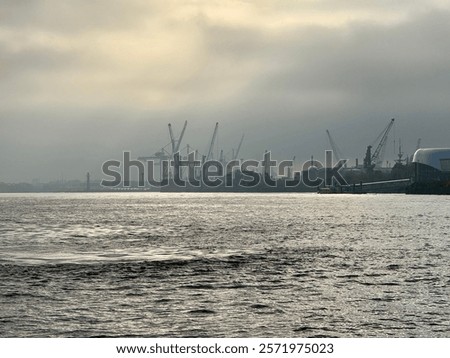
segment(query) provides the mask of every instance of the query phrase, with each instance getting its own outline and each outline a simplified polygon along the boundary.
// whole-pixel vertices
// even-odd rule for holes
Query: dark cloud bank
[[[131,150],[136,156],[153,153],[168,142],[167,123],[171,121],[178,130],[186,119],[189,123],[184,142],[204,152],[216,121],[220,122],[219,144],[227,151],[236,146],[242,132],[246,133],[242,156],[259,158],[264,149],[270,149],[278,159],[290,159],[294,154],[302,161],[313,155],[320,158],[327,147],[326,128],[331,131],[344,154],[351,158],[362,157],[366,146],[372,142],[393,116],[397,119],[395,135],[402,138],[405,150],[412,154],[418,137],[427,147],[448,147],[450,128],[450,41],[450,12],[443,10],[431,10],[393,24],[353,22],[341,27],[309,26],[293,27],[277,33],[268,32],[263,28],[248,28],[220,25],[201,17],[190,19],[188,24],[201,40],[204,60],[194,74],[170,89],[174,98],[159,105],[134,101],[127,97],[120,100],[120,91],[136,82],[146,82],[145,73],[129,82],[117,83],[118,88],[104,88],[98,93],[86,91],[77,96],[69,91],[66,100],[58,94],[59,82],[70,81],[69,76],[81,76],[91,69],[85,54],[65,48],[34,46],[13,46],[14,41],[25,41],[27,31],[35,31],[41,27],[38,20],[30,30],[20,30],[20,22],[26,22],[28,15],[0,26],[3,34],[0,38],[0,182],[27,181],[32,179],[83,178],[87,170],[99,177],[101,163],[108,159],[120,157],[123,150]],[[52,24],[51,31],[69,31],[77,26],[60,26]],[[99,25],[104,32],[111,28],[111,21]],[[39,8],[28,10],[39,19]],[[123,21],[129,26],[131,16]],[[36,92],[44,95],[36,100]],[[48,76],[48,83],[42,80]]]

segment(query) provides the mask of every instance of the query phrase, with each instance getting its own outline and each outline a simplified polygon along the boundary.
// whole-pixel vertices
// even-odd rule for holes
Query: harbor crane
[[[169,175],[169,170],[168,166],[166,166],[162,165],[163,161],[166,161],[170,159],[170,153],[169,153],[164,149],[166,148],[160,148],[162,149],[154,154],[155,155],[149,156],[142,156],[138,157],[138,160],[145,162],[147,161],[157,159],[155,160],[159,160],[153,164],[158,165],[159,165],[160,169],[160,175],[161,179],[166,180],[168,179]]]
[[[213,149],[217,134],[218,128],[218,122],[216,122],[212,138],[209,148],[208,153],[206,157],[206,161],[212,159],[212,153]]]
[[[233,160],[236,160],[239,154],[241,146],[243,142],[245,134],[243,134],[240,141],[238,146],[235,152],[233,149]]]
[[[341,152],[334,141],[330,134],[329,130],[326,130],[326,131],[328,138],[330,144],[334,154],[337,160],[339,161],[344,158]]]
[[[372,155],[372,145],[367,146],[366,154],[364,160],[364,168],[370,171],[377,166],[380,166],[382,162],[383,156],[382,154],[385,148],[389,133],[392,128],[396,119],[392,118],[387,126],[378,137],[376,140],[380,139],[380,141]]]
[[[174,137],[171,124],[169,122],[168,126],[171,143],[172,149],[172,156],[179,151],[180,145],[184,135],[187,125],[187,121],[185,121],[184,125],[179,138],[178,140]]]
[[[160,166],[161,176],[163,179],[167,179],[169,175],[169,169],[167,165],[163,167],[162,162],[169,160],[174,157],[175,153],[179,152],[180,145],[184,135],[187,125],[187,121],[185,121],[182,131],[179,138],[175,139],[170,122],[168,125],[170,138],[170,143],[168,144],[159,151],[150,156],[141,156],[137,159],[141,161],[158,160],[154,164]],[[171,153],[165,148],[171,144]]]

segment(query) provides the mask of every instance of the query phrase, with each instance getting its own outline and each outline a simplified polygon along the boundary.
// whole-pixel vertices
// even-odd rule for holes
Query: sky
[[[193,0],[189,1],[159,0],[0,0],[0,182],[27,182],[34,180],[84,179],[87,171],[94,178],[101,178],[101,164],[108,159],[121,159],[123,151],[131,151],[132,157],[153,154],[169,143],[167,124],[172,123],[175,133],[179,133],[186,119],[188,124],[183,142],[202,152],[207,152],[215,122],[219,122],[217,149],[222,148],[226,154],[238,145],[241,135],[246,133],[239,157],[261,159],[264,150],[270,150],[276,159],[293,159],[301,163],[312,155],[320,161],[329,145],[326,133],[327,128],[341,151],[353,164],[356,157],[362,161],[367,145],[372,145],[392,117],[397,120],[386,149],[386,160],[393,161],[400,138],[405,153],[412,155],[420,137],[422,147],[450,147],[450,2],[446,0],[266,0]]]

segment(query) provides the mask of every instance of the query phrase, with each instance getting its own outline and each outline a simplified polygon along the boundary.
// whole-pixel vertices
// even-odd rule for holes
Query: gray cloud
[[[108,31],[139,26],[141,22],[151,18],[159,9],[158,2],[110,0],[106,1],[72,0],[61,1],[55,0],[0,0],[2,25],[17,29],[19,31],[35,31],[35,30],[66,34],[95,31]]]
[[[219,141],[226,151],[236,146],[242,131],[247,133],[241,154],[258,158],[264,149],[270,149],[279,159],[321,157],[327,145],[325,129],[329,128],[343,152],[351,158],[362,157],[366,146],[374,140],[392,116],[398,119],[394,134],[401,139],[410,155],[419,136],[425,146],[448,146],[450,82],[448,67],[450,46],[446,38],[450,30],[450,12],[438,1],[433,2],[439,9],[420,0],[399,3],[365,1],[263,2],[260,9],[239,1],[225,5],[219,2],[197,3],[185,2],[177,8],[174,3],[137,1],[90,2],[73,0],[68,2],[2,1],[3,15],[0,32],[0,181],[12,181],[66,177],[83,178],[87,170],[98,176],[101,163],[109,158],[120,158],[122,150],[131,150],[136,156],[153,153],[168,142],[167,123],[171,121],[178,130],[185,119],[189,121],[185,142],[203,151],[206,147],[215,122],[220,121]],[[351,20],[326,23],[334,12],[347,13]],[[366,17],[371,14],[392,13],[391,21]],[[313,24],[301,13],[313,14]],[[253,11],[255,16],[246,20],[243,15]],[[389,144],[392,160],[394,144]]]

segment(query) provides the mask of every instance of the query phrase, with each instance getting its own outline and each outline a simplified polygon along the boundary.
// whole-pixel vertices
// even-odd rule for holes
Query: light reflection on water
[[[112,336],[141,336],[318,337],[392,336],[397,337],[449,337],[450,237],[450,198],[436,196],[373,195],[258,194],[176,194],[142,193],[98,194],[0,194],[0,336],[67,336],[71,337]]]

